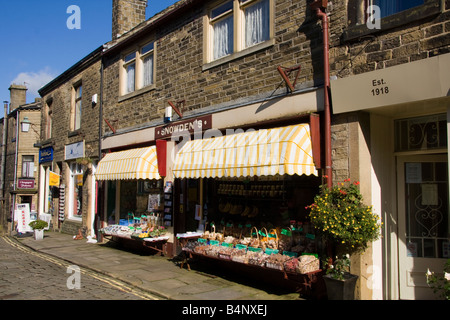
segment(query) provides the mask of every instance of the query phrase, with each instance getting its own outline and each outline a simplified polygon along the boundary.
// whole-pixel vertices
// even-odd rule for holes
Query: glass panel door
[[[398,157],[398,192],[399,214],[399,255],[400,299],[434,299],[433,291],[427,287],[425,273],[428,268],[436,272],[441,272],[446,259],[449,258],[449,216],[448,211],[449,207],[448,172],[447,156],[429,155]]]

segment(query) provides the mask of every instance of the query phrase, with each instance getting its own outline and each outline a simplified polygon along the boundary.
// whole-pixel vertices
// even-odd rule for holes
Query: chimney
[[[146,14],[147,0],[113,0],[112,21],[112,40],[116,40],[124,34],[146,20]]]
[[[10,112],[22,105],[26,105],[26,91],[28,90],[26,86],[22,85],[19,85],[13,84],[9,87],[10,93]]]

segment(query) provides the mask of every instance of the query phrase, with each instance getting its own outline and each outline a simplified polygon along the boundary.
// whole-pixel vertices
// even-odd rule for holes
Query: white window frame
[[[155,87],[156,71],[156,41],[152,40],[143,42],[139,46],[127,51],[122,54],[120,72],[120,96],[125,96],[130,95],[151,89]],[[145,71],[144,69],[145,65],[144,60],[153,55],[152,75],[149,83],[145,83]],[[128,88],[128,68],[132,65],[134,65],[134,88]]]
[[[74,220],[78,221],[82,221],[82,215],[79,216],[74,214],[74,208],[73,204],[75,203],[75,197],[74,199],[76,184],[76,179],[79,174],[83,175],[83,169],[81,164],[75,162],[71,162],[69,165],[70,178],[69,183],[69,200],[67,206],[68,204],[68,218]],[[82,195],[81,198],[82,200]]]
[[[83,86],[81,81],[73,85],[73,94],[72,105],[71,126],[71,130],[73,131],[78,130],[81,128],[82,118],[82,108]]]
[[[208,8],[204,17],[204,24],[205,28],[204,37],[204,64],[220,62],[225,62],[237,58],[241,56],[261,49],[274,43],[274,0],[223,0],[214,3],[211,7]],[[269,27],[268,38],[260,42],[247,47],[246,43],[245,10],[262,1],[268,1],[269,11],[268,18]],[[215,59],[214,56],[214,24],[215,24],[230,16],[231,14],[233,17],[233,51],[231,54]],[[233,2],[233,9],[222,13],[212,18],[213,10],[214,10],[226,4],[228,2]]]
[[[23,155],[22,158],[22,178],[34,178],[34,164],[35,156],[33,155]]]

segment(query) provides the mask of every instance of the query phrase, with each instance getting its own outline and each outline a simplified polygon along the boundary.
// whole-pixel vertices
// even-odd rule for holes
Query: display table
[[[189,259],[191,258],[188,251],[185,250],[185,245],[191,240],[196,240],[204,235],[203,234],[202,232],[188,232],[184,233],[178,233],[176,236],[178,243],[181,247],[182,251],[181,256],[182,254],[182,261],[179,268],[183,268],[184,264],[186,264],[188,270],[190,271]]]
[[[164,236],[148,238],[142,238],[134,237],[130,235],[126,234],[103,233],[103,236],[107,239],[114,242],[119,243],[125,241],[133,242],[134,243],[138,243],[145,247],[153,250],[163,255],[163,245],[169,240],[169,236]]]
[[[324,286],[323,276],[323,272],[321,269],[311,272],[303,274],[270,268],[263,266],[255,265],[248,263],[243,263],[197,253],[190,251],[185,252],[192,258],[196,258],[212,264],[217,267],[225,268],[234,272],[242,276],[244,276],[276,286],[292,290],[306,297],[320,300],[326,298],[326,290]]]

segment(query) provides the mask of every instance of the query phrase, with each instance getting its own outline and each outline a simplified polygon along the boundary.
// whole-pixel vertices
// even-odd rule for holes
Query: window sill
[[[433,1],[420,6],[416,7],[382,18],[380,22],[381,24],[381,29],[369,29],[366,24],[363,24],[350,26],[344,31],[343,36],[343,40],[346,41],[358,40],[363,37],[369,35],[373,35],[377,33],[385,31],[416,21],[441,13],[443,9],[442,9],[440,1]]]
[[[149,86],[136,90],[133,92],[123,95],[119,97],[118,102],[120,102],[133,98],[150,91],[156,89],[156,84],[155,86],[154,84]]]
[[[241,58],[245,56],[267,48],[273,46],[275,43],[275,39],[271,39],[251,47],[219,59],[208,63],[205,63],[202,67],[202,71],[204,71],[232,61]]]
[[[77,136],[81,133],[81,129],[76,129],[78,130],[70,131],[68,133],[68,137],[72,137]]]

